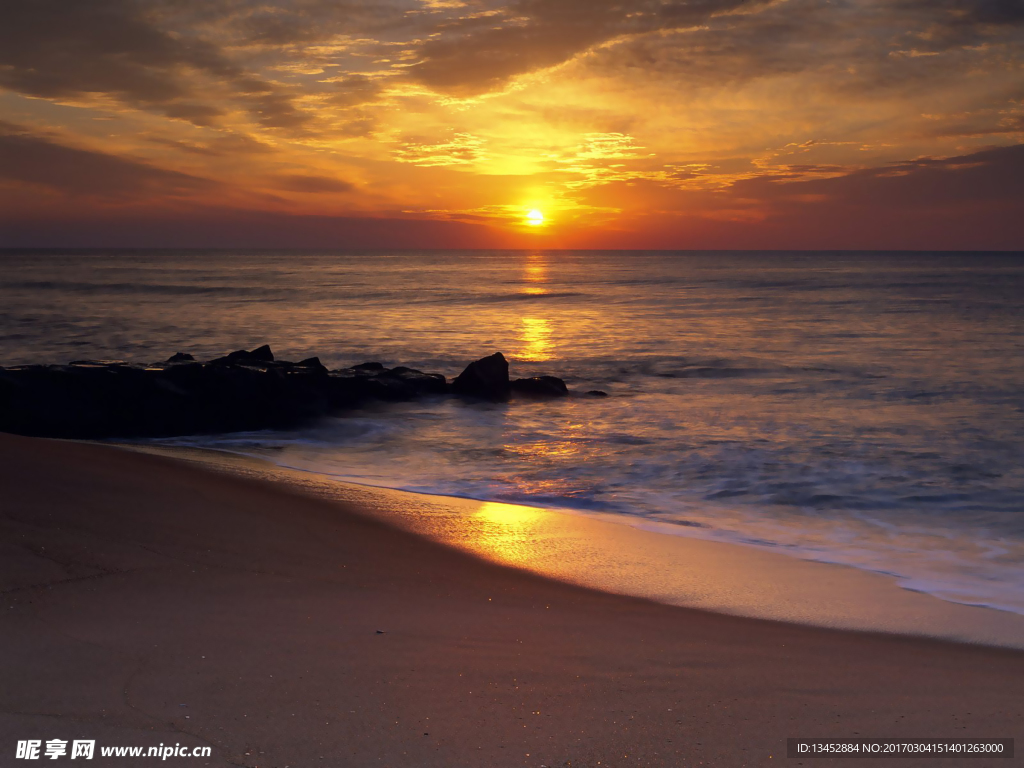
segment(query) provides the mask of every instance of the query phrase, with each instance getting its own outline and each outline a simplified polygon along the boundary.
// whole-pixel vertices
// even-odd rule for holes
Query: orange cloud
[[[304,238],[352,231],[397,243],[416,231],[420,245],[466,243],[512,246],[739,247],[841,247],[850,241],[932,246],[939,230],[952,243],[1024,247],[1017,187],[999,173],[1019,166],[1015,148],[1024,143],[1024,10],[1013,0],[908,0],[834,4],[805,0],[707,3],[694,0],[323,0],[210,0],[203,2],[105,0],[83,3],[8,3],[0,35],[0,196],[9,215],[0,236],[21,243],[56,232],[99,236],[85,214],[143,235],[147,221],[156,246],[172,219],[220,242],[251,237],[253,220],[272,228],[292,219],[316,223]],[[525,227],[524,211],[543,211],[545,227]],[[902,213],[908,225],[886,224]]]

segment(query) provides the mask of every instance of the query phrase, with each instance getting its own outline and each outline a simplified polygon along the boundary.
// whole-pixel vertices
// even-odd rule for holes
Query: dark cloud
[[[737,184],[736,194],[760,194],[767,205],[767,219],[751,229],[762,239],[779,243],[781,247],[897,248],[947,250],[1020,250],[1024,245],[1024,220],[1019,213],[1024,209],[1024,145],[1014,145],[946,159],[925,159],[861,171],[838,177],[783,184],[769,182]]]
[[[449,92],[477,93],[500,86],[516,75],[559,64],[602,43],[627,35],[696,26],[716,15],[766,5],[768,0],[680,0],[669,2],[658,0],[624,3],[613,0],[519,0],[490,15],[474,15],[441,27],[441,35],[426,42],[417,49],[421,62],[411,70],[413,76],[430,87]]]
[[[148,137],[147,141],[160,146],[166,147],[190,154],[212,157],[217,157],[222,156],[222,153],[204,144],[193,143],[160,137]]]
[[[270,128],[299,129],[309,124],[312,118],[308,113],[296,107],[290,96],[277,93],[273,93],[258,97],[250,101],[250,111],[262,126]]]
[[[888,15],[904,24],[904,31],[894,38],[900,42],[900,47],[922,53],[941,53],[952,50],[998,44],[1010,41],[1019,44],[1021,30],[1024,25],[1024,4],[1018,0],[897,0]]]
[[[311,126],[316,118],[299,105],[303,86],[288,86],[252,73],[264,67],[298,64],[325,67],[345,65],[345,53],[315,46],[345,37],[379,41],[379,57],[414,56],[417,62],[405,75],[443,93],[474,94],[501,87],[516,75],[563,63],[582,52],[598,50],[597,67],[675,77],[683,82],[724,81],[806,70],[830,72],[839,87],[916,87],[918,81],[963,69],[986,55],[987,47],[1009,44],[1017,50],[998,54],[1012,66],[1019,63],[1024,4],[1021,0],[788,0],[634,0],[516,0],[507,3],[473,2],[464,7],[429,11],[417,0],[129,0],[0,0],[0,87],[47,99],[86,99],[100,95],[203,126],[215,125],[232,108],[246,109],[262,126],[296,132]],[[382,82],[353,73],[310,88],[332,105],[348,109],[376,99]],[[962,59],[929,56],[952,51],[965,52]],[[411,41],[395,49],[385,43]]]
[[[105,93],[140,104],[169,103],[189,95],[175,71],[186,66],[223,76],[237,73],[212,44],[183,40],[155,27],[142,16],[140,6],[127,0],[91,0],[87,2],[67,2],[63,0],[0,0],[0,16],[5,21],[0,28],[0,80],[5,86],[21,92],[43,97],[67,97],[93,93]]]
[[[625,75],[674,80],[693,86],[739,82],[761,77],[848,65],[847,52],[851,39],[849,27],[843,24],[843,14],[815,3],[797,2],[750,15],[722,17],[697,30],[680,31],[674,34],[638,38],[599,52],[591,66],[598,72],[607,75]]]
[[[994,123],[990,120],[986,122],[978,121],[972,122],[960,121],[947,123],[935,131],[934,135],[940,137],[978,137],[1014,134],[1024,134],[1024,114],[1018,113],[998,117]]]
[[[166,116],[187,121],[199,126],[211,126],[215,124],[217,118],[224,114],[220,108],[211,105],[195,103],[177,103],[171,102],[160,105],[161,110]]]
[[[0,123],[0,179],[42,186],[70,195],[114,199],[128,199],[143,195],[158,195],[162,197],[186,196],[213,189],[219,185],[210,180],[179,172],[161,169],[140,161],[63,145],[44,137],[33,135],[20,127],[7,123]]]
[[[841,166],[813,164],[793,164],[786,166],[787,172],[798,175],[827,173],[829,174],[841,172],[845,169]]]
[[[292,174],[294,175],[282,175],[274,178],[273,183],[280,189],[305,193],[329,193],[333,194],[349,192],[356,188],[351,183],[334,177],[313,175]]]
[[[163,0],[167,7],[187,10],[186,20],[201,19],[227,28],[226,33],[233,44],[266,46],[271,48],[299,46],[331,40],[339,36],[374,37],[402,29],[408,31],[417,23],[411,11],[421,8],[419,0],[278,0],[268,3],[232,0]]]
[[[263,211],[243,212],[225,209],[155,212],[144,215],[126,215],[122,212],[104,212],[87,217],[14,216],[0,207],[0,248],[25,247],[50,247],[273,248],[360,249],[423,248],[425,243],[434,248],[486,248],[501,244],[501,235],[484,226],[462,222],[416,219],[394,216],[375,218],[312,216],[293,215]]]
[[[627,71],[718,83],[803,71],[828,71],[846,88],[901,86],[917,87],[917,81],[965,68],[988,54],[986,47],[1021,43],[1020,30],[1024,22],[1024,3],[1019,0],[869,0],[862,2],[727,0],[644,0],[627,4],[613,0],[520,0],[485,13],[439,24],[435,35],[416,50],[420,61],[410,72],[415,79],[437,90],[466,95],[499,88],[516,75],[556,65],[584,51],[598,50],[596,66],[621,74]],[[965,55],[936,61],[931,55],[958,51]],[[1019,59],[1020,49],[1008,55]]]
[[[650,180],[629,188],[632,203],[648,213],[641,228],[600,232],[603,248],[841,249],[976,250],[1023,250],[1024,238],[1024,143],[945,159],[927,158],[857,171],[830,178],[797,181],[788,173],[739,181],[730,188],[712,192],[695,189],[676,190]],[[616,204],[624,184],[588,189],[585,200],[594,205]]]
[[[190,142],[162,137],[150,137],[146,139],[152,143],[167,147],[191,154],[218,157],[233,155],[262,154],[274,152],[273,148],[247,135],[227,133],[207,140],[203,142]]]
[[[993,25],[999,26],[1008,25],[1024,25],[1024,4],[1017,0],[903,0],[895,5],[925,13],[934,17],[942,23],[952,26]]]
[[[756,13],[718,15],[699,27],[667,34],[639,36],[598,51],[588,65],[602,75],[634,76],[676,82],[681,88],[723,85],[788,74],[812,73],[834,91],[865,93],[882,90],[912,93],[979,68],[997,70],[1022,65],[1024,36],[1014,13],[984,7],[1009,4],[951,0],[945,3],[928,0],[872,0],[824,3],[817,0],[790,0],[765,7]],[[982,20],[1003,20],[999,24]]]
[[[91,0],[82,3],[63,0],[0,0],[0,86],[35,97],[65,99],[105,95],[135,107],[160,111],[169,116],[208,126],[224,113],[216,98],[204,94],[203,77],[217,86],[226,86],[267,127],[296,127],[307,120],[279,87],[245,72],[214,43],[164,27],[154,10],[160,6],[131,0]]]
[[[333,105],[344,107],[355,107],[376,99],[382,91],[382,84],[379,79],[375,79],[361,74],[346,75],[338,80],[332,81],[334,92],[329,95],[328,102]]]
[[[831,178],[791,182],[782,177],[765,176],[737,182],[731,190],[736,197],[766,200],[818,200],[813,205],[841,205],[846,208],[904,211],[919,209],[938,211],[950,206],[961,207],[975,205],[1020,205],[1024,200],[1024,143],[1010,146],[993,148],[967,155],[941,159],[926,158],[863,170]]]
[[[620,205],[625,194],[635,207],[654,219],[662,215],[659,238],[647,241],[646,247],[793,248],[1023,249],[1024,238],[1024,143],[945,158],[924,158],[818,178],[807,178],[806,171],[835,173],[841,169],[791,166],[781,173],[748,178],[716,191],[693,188],[677,189],[662,181],[642,180],[627,188],[623,181],[585,190],[581,200],[594,206]],[[713,240],[688,239],[690,234],[715,231]],[[636,243],[645,242],[644,232],[633,233]]]

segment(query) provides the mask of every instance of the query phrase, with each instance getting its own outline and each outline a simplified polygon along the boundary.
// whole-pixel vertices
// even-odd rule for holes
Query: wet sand
[[[155,746],[162,743],[211,746],[211,758],[168,758],[169,765],[320,766],[708,766],[825,765],[839,761],[786,759],[786,737],[1021,737],[1024,732],[1024,652],[925,639],[814,628],[682,608],[586,589],[494,564],[384,524],[338,502],[309,497],[281,484],[220,474],[175,460],[102,446],[44,441],[0,435],[0,588],[4,593],[0,626],[0,753],[12,758],[18,739],[95,739],[98,745]],[[1017,760],[944,760],[940,765],[1013,765]],[[871,765],[935,765],[936,759],[899,759]],[[135,760],[97,757],[90,765],[129,765]]]

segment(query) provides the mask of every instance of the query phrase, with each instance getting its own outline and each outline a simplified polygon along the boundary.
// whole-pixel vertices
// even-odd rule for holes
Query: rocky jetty
[[[83,360],[64,365],[34,365],[0,368],[0,431],[37,436],[89,439],[151,437],[287,428],[358,407],[372,401],[399,402],[427,396],[452,395],[501,402],[514,396],[559,397],[569,394],[563,380],[550,376],[510,380],[508,363],[500,352],[473,362],[450,384],[442,374],[424,372],[401,366],[389,369],[377,361],[330,371],[315,357],[297,362],[277,360],[268,344],[252,350],[239,350],[207,362],[197,362],[191,354],[178,352],[162,363],[139,365],[116,360]]]

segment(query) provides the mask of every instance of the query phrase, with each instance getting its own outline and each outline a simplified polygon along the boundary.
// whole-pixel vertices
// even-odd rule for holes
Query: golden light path
[[[522,346],[516,355],[517,359],[534,362],[543,362],[551,359],[551,329],[548,319],[537,317],[523,317],[520,338]]]
[[[521,328],[519,338],[522,347],[516,352],[516,359],[537,362],[551,360],[552,330],[549,319],[535,315],[521,316]],[[536,252],[529,255],[525,267],[523,292],[528,295],[537,296],[547,294],[547,289],[543,286],[547,281],[547,261],[543,253]]]
[[[524,293],[534,295],[542,295],[547,293],[547,289],[543,285],[548,281],[547,272],[548,266],[547,261],[543,253],[537,252],[529,254],[525,265],[524,284]]]

